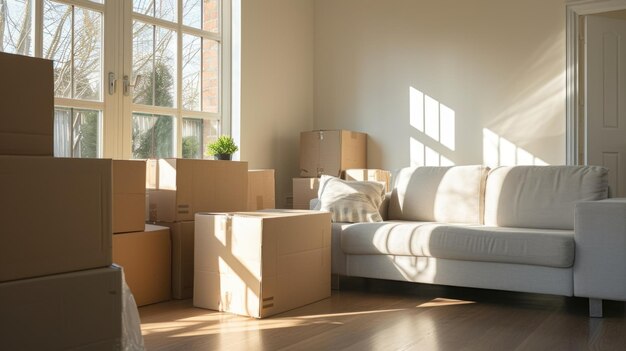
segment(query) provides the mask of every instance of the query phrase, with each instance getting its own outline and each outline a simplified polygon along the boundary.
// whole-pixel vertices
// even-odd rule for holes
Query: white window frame
[[[76,6],[103,13],[102,34],[104,38],[102,45],[101,83],[102,101],[92,101],[55,97],[54,102],[55,107],[101,110],[98,157],[122,159],[132,159],[132,91],[128,96],[124,96],[122,78],[126,75],[131,77],[132,65],[132,20],[137,19],[177,31],[177,79],[176,108],[141,106],[137,112],[175,115],[174,131],[176,137],[175,156],[182,157],[182,119],[187,117],[220,120],[220,134],[231,134],[231,54],[232,50],[231,27],[232,0],[221,0],[220,9],[220,34],[214,34],[195,28],[182,25],[182,8],[183,0],[178,0],[178,24],[139,14],[132,14],[132,0],[105,0],[103,4],[86,0],[52,0],[59,3]],[[215,40],[220,44],[219,68],[220,66],[218,113],[191,111],[183,110],[181,86],[182,76],[182,33],[186,33]],[[33,25],[34,57],[43,57],[43,0],[33,0],[34,21]],[[115,94],[109,94],[109,73],[115,74]]]
[[[221,0],[220,9],[220,33],[214,33],[183,25],[182,0],[178,0],[177,23],[159,19],[143,14],[133,13],[131,0],[120,2],[122,7],[123,33],[132,33],[133,20],[139,20],[143,22],[176,31],[177,35],[177,46],[176,107],[163,107],[132,104],[133,92],[126,96],[119,93],[121,110],[120,115],[124,116],[121,127],[122,129],[121,140],[113,141],[121,150],[117,152],[117,157],[128,159],[132,158],[132,112],[167,115],[174,116],[174,130],[176,141],[175,146],[174,157],[182,158],[182,126],[183,118],[211,119],[220,121],[220,134],[230,134],[231,128],[231,96],[230,92],[231,70],[231,0]],[[182,104],[182,43],[183,34],[192,34],[199,37],[217,41],[220,46],[220,51],[219,65],[220,69],[219,82],[219,100],[217,113],[184,110]],[[120,76],[132,77],[132,35],[123,35],[123,72]]]

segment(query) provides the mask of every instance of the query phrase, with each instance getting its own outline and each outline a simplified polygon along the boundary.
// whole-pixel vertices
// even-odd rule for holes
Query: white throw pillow
[[[320,179],[318,194],[319,201],[314,209],[332,212],[332,222],[345,222],[349,223],[364,222],[381,222],[382,218],[379,212],[379,208],[384,198],[384,184],[372,181],[348,181],[326,175],[322,175]]]

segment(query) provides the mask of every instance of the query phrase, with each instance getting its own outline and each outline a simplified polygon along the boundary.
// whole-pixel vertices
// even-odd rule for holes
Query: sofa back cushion
[[[498,226],[573,230],[574,225],[575,202],[599,200],[607,198],[608,190],[608,170],[602,167],[594,166],[516,166],[512,167],[500,167],[492,170],[487,179],[485,198],[485,225]]]
[[[388,220],[402,220],[425,221],[453,223],[482,223],[484,203],[484,190],[488,167],[474,165],[472,166],[433,167],[412,167],[401,169],[396,176],[388,208]]]

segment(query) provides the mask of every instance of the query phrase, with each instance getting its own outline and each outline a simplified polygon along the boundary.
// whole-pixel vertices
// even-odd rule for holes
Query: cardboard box
[[[136,160],[112,160],[112,189],[113,193],[112,216],[112,221],[113,233],[136,232],[144,231],[146,198],[146,161]]]
[[[194,271],[194,221],[187,221],[174,223],[166,222],[159,222],[156,224],[170,228],[172,248],[171,280],[172,290],[172,298],[177,299],[187,299],[193,297]]]
[[[2,99],[0,106],[0,155],[28,155],[53,156],[54,93],[53,61],[44,59],[4,53],[0,52],[0,95]]]
[[[0,222],[3,226],[0,238],[0,282],[59,273],[110,266],[112,233],[111,220],[111,160],[101,159],[81,159],[23,156],[0,156]]]
[[[316,131],[301,132],[300,139],[300,177],[318,177],[324,174],[339,177],[342,170],[354,168],[367,168],[367,134],[363,133],[344,130],[320,130]]]
[[[246,209],[248,196],[248,181],[247,162],[207,160],[177,159],[159,159],[155,170],[157,175],[149,175],[148,178],[153,182],[157,189],[148,189],[149,203],[149,216],[151,222],[166,222],[193,221],[195,212],[212,211],[238,211]]]
[[[113,263],[123,267],[126,281],[134,296],[137,306],[141,306],[170,300],[171,296],[171,241],[169,228],[147,224],[144,231],[140,232],[119,234],[113,236]]]
[[[391,172],[386,170],[378,169],[347,169],[342,174],[342,178],[346,180],[355,181],[374,181],[379,182],[385,186],[385,192],[391,192]]]
[[[329,212],[284,210],[262,211],[225,214],[196,214],[194,306],[260,318],[266,317],[321,300],[330,296],[330,253],[331,219]]]
[[[247,210],[250,211],[264,209],[275,209],[275,171],[272,169],[266,169],[264,170],[248,170],[248,203]]]
[[[0,283],[0,349],[7,350],[115,350],[120,349],[122,330],[122,273],[117,266],[8,282]]]
[[[306,210],[310,209],[310,200],[318,197],[319,178],[292,178],[293,190],[293,209],[304,209]]]

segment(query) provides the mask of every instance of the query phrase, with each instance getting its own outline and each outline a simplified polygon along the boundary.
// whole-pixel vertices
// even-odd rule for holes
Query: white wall
[[[240,159],[249,162],[250,169],[259,168],[272,168],[276,170],[276,201],[279,208],[284,207],[285,197],[291,193],[291,178],[298,175],[299,139],[299,131],[313,129],[313,66],[314,4],[312,0],[241,0],[241,112]]]
[[[342,128],[367,132],[369,136],[368,166],[394,169],[412,164],[517,164],[537,163],[562,164],[565,160],[565,0],[384,0],[315,0],[315,109],[314,128],[327,129]],[[425,113],[420,103],[426,103]],[[427,124],[419,123],[422,116]]]

